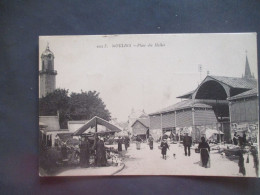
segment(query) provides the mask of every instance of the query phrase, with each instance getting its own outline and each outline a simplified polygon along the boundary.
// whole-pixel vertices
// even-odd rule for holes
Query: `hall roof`
[[[146,127],[149,128],[150,126],[149,120],[151,119],[147,118],[140,118],[136,120],[132,125],[133,127],[136,122],[140,122],[142,124]]]
[[[189,97],[190,99],[195,90],[194,90],[192,91],[191,91],[182,95],[177,97],[178,98],[187,98],[188,99]]]
[[[227,99],[229,100],[233,100],[245,98],[254,96],[258,96],[258,92],[257,88],[253,88],[255,89],[252,89],[237,95],[230,98]]]
[[[149,114],[150,116],[152,115],[161,114],[174,111],[179,110],[183,110],[183,109],[195,107],[196,108],[212,108],[212,107],[206,104],[200,103],[190,99],[189,99],[187,100],[186,100],[179,102],[175,104],[162,109],[156,112]]]
[[[246,78],[232,77],[220,76],[216,76],[208,75],[201,83],[198,87],[197,89],[201,87],[201,86],[207,78],[210,78],[216,81],[224,84],[232,88],[248,89],[252,89],[257,87],[257,80],[253,78],[248,79]],[[187,93],[177,97],[178,98],[191,98],[192,94],[196,91],[196,89]]]
[[[233,88],[237,88],[252,89],[257,87],[257,80],[255,79],[250,79],[235,77],[216,76],[207,76],[210,77],[227,85]]]

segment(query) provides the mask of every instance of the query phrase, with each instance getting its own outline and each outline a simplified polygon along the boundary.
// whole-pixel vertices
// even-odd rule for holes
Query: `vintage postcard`
[[[221,34],[151,34],[117,35],[61,36],[39,36],[39,143],[40,147],[39,166],[39,176],[47,176],[148,175],[183,175],[243,177],[259,177],[259,146],[257,50],[256,33],[223,33]]]

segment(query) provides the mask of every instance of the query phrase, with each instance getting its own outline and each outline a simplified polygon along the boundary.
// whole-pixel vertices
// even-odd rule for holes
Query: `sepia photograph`
[[[210,176],[237,177],[259,177],[259,126],[257,50],[257,33],[202,33],[198,34],[143,34],[54,36],[39,36],[39,173],[40,177],[51,176],[110,176],[155,175]]]

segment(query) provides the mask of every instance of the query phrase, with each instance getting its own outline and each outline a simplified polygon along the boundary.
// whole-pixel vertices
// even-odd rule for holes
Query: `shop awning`
[[[220,131],[213,129],[207,129],[205,132],[206,138],[208,139],[215,135],[222,135],[225,134],[221,131]]]
[[[175,134],[169,131],[167,132],[165,132],[164,135],[170,136],[171,134],[174,135],[175,135]]]
[[[49,126],[42,122],[39,122],[39,127],[42,128],[40,129],[45,128]]]
[[[94,117],[84,125],[78,129],[78,130],[73,133],[73,136],[76,136],[81,135],[90,128],[93,129],[94,127],[95,131],[92,133],[100,133],[98,134],[106,133],[121,132],[122,130],[118,127],[114,125],[103,119],[96,116]],[[98,131],[97,125],[101,125],[107,128],[104,130]]]

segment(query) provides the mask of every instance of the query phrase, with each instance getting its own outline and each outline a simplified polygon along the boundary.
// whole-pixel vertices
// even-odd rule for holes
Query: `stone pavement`
[[[161,152],[158,148],[158,144],[156,142],[154,145],[154,149],[150,150],[148,145],[146,143],[142,143],[141,150],[136,150],[135,144],[132,143],[126,154],[126,157],[124,161],[125,165],[124,169],[115,175],[192,175],[215,176],[239,176],[239,169],[237,161],[232,161],[221,155],[216,151],[211,151],[210,155],[211,161],[211,168],[206,168],[199,166],[200,155],[193,150],[191,150],[191,156],[189,157],[184,155],[184,150],[182,145],[176,144],[170,144],[170,150],[167,151],[167,160],[162,159]],[[255,170],[253,166],[253,160],[251,156],[249,163],[245,163],[246,172],[246,176],[255,177]],[[172,157],[174,152],[176,154],[176,158]]]
[[[124,168],[124,164],[121,164],[121,166],[115,166],[101,167],[97,167],[83,168],[79,167],[67,170],[60,173],[55,176],[102,176],[113,175],[117,173],[123,169]]]
[[[204,168],[199,165],[200,158],[200,154],[196,153],[192,148],[191,151],[191,156],[185,156],[183,146],[178,144],[170,144],[170,150],[167,151],[167,160],[162,159],[161,152],[162,151],[158,148],[159,144],[154,142],[154,149],[150,150],[148,145],[145,143],[141,143],[141,150],[137,150],[135,144],[131,143],[130,147],[128,149],[125,153],[123,161],[124,163],[120,166],[99,167],[81,168],[79,167],[66,170],[56,175],[57,176],[89,176],[126,175],[124,176],[131,175],[189,175],[212,176],[239,176],[239,169],[237,159],[236,161],[232,161],[221,155],[216,151],[210,151],[211,164],[211,168]],[[246,173],[246,177],[255,177],[255,170],[253,166],[253,160],[250,155],[249,163],[245,163]],[[176,158],[172,157],[175,153]]]

